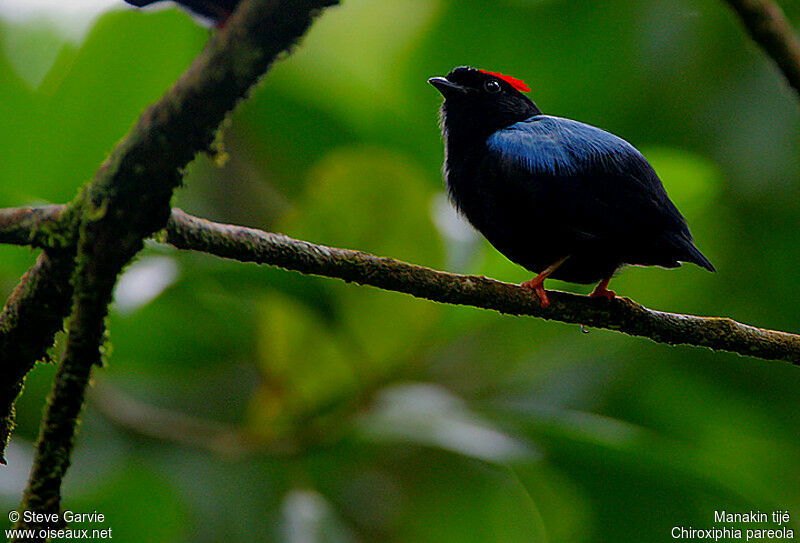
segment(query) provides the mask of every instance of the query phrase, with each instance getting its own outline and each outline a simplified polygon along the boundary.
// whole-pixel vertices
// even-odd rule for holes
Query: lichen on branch
[[[232,259],[269,264],[304,273],[338,278],[347,281],[405,293],[418,297],[445,303],[474,306],[514,315],[526,315],[613,330],[632,335],[646,337],[661,343],[694,345],[767,359],[784,360],[800,365],[800,335],[763,329],[739,323],[729,318],[707,317],[669,313],[648,309],[626,298],[608,300],[559,292],[550,292],[551,305],[542,307],[537,297],[525,288],[483,277],[452,274],[358,251],[328,247],[250,228],[221,224],[194,217],[174,208],[166,233],[166,241],[179,248],[201,251]]]
[[[169,203],[174,190],[181,182],[183,169],[197,153],[209,149],[218,126],[283,51],[291,48],[305,32],[320,9],[335,4],[335,0],[244,0],[223,29],[212,37],[204,50],[163,98],[145,111],[128,136],[119,143],[98,171],[93,180],[63,212],[75,219],[77,236],[75,266],[72,278],[74,294],[65,353],[58,372],[38,441],[34,465],[21,509],[56,513],[60,508],[60,486],[69,465],[75,430],[92,367],[99,363],[106,316],[116,278],[122,269],[141,248],[145,238],[164,227],[170,213]],[[21,522],[17,528],[38,528],[42,526]]]
[[[554,291],[549,294],[553,303],[548,307],[541,307],[536,296],[518,286],[483,277],[452,274],[358,251],[325,246],[247,227],[222,224],[191,216],[178,209],[173,209],[162,240],[180,249],[199,251],[241,261],[272,265],[298,272],[342,279],[346,281],[404,293],[438,302],[473,306],[516,315],[525,315],[613,330],[632,335],[646,337],[660,343],[693,345],[767,359],[784,360],[800,365],[800,335],[764,329],[742,324],[728,318],[708,317],[662,312],[646,308],[626,298],[610,301]],[[4,215],[20,216],[20,209],[0,210],[0,224]],[[45,210],[54,221],[59,219],[59,206]],[[25,244],[32,243],[34,236],[26,236],[18,231],[15,235]],[[45,211],[27,209],[42,221],[46,218]],[[0,227],[0,240],[4,233]]]

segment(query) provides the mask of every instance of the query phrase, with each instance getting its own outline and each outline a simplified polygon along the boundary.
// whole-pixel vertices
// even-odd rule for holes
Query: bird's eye
[[[493,80],[487,80],[484,85],[484,89],[489,93],[496,93],[500,91],[501,90],[501,86],[497,81]]]

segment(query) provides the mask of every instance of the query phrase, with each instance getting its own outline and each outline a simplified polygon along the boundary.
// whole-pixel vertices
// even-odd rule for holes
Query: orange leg
[[[534,290],[540,300],[542,308],[549,306],[550,302],[543,285],[544,280],[548,277],[566,261],[568,256],[559,260],[547,268],[533,279],[520,284],[521,287],[528,288]]]
[[[613,300],[616,296],[615,292],[607,289],[609,283],[612,277],[609,277],[601,281],[592,292],[589,296],[592,297],[601,297],[605,298],[609,300]]]

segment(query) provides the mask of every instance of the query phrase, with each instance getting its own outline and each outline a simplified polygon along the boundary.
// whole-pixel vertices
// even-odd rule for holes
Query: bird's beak
[[[446,98],[458,94],[462,94],[466,92],[466,88],[450,81],[444,77],[433,77],[427,80],[432,85]]]

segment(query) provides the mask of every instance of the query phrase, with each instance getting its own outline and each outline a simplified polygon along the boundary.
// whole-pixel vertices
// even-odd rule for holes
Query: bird
[[[175,2],[191,11],[193,13],[211,21],[218,27],[222,27],[238,5],[239,0],[175,0]],[[141,8],[152,4],[161,2],[166,0],[124,0],[129,4]]]
[[[627,265],[676,267],[687,261],[713,272],[715,268],[695,245],[685,219],[669,198],[657,173],[641,153],[624,139],[586,123],[544,114],[526,94],[532,89],[523,81],[503,74],[461,65],[445,75],[427,80],[445,97],[440,111],[440,124],[445,145],[444,177],[448,195],[455,208],[501,253],[537,276],[519,285],[535,292],[543,308],[551,303],[543,285],[547,277],[582,284],[598,283],[589,296],[612,300],[616,295],[607,285],[618,270]]]

